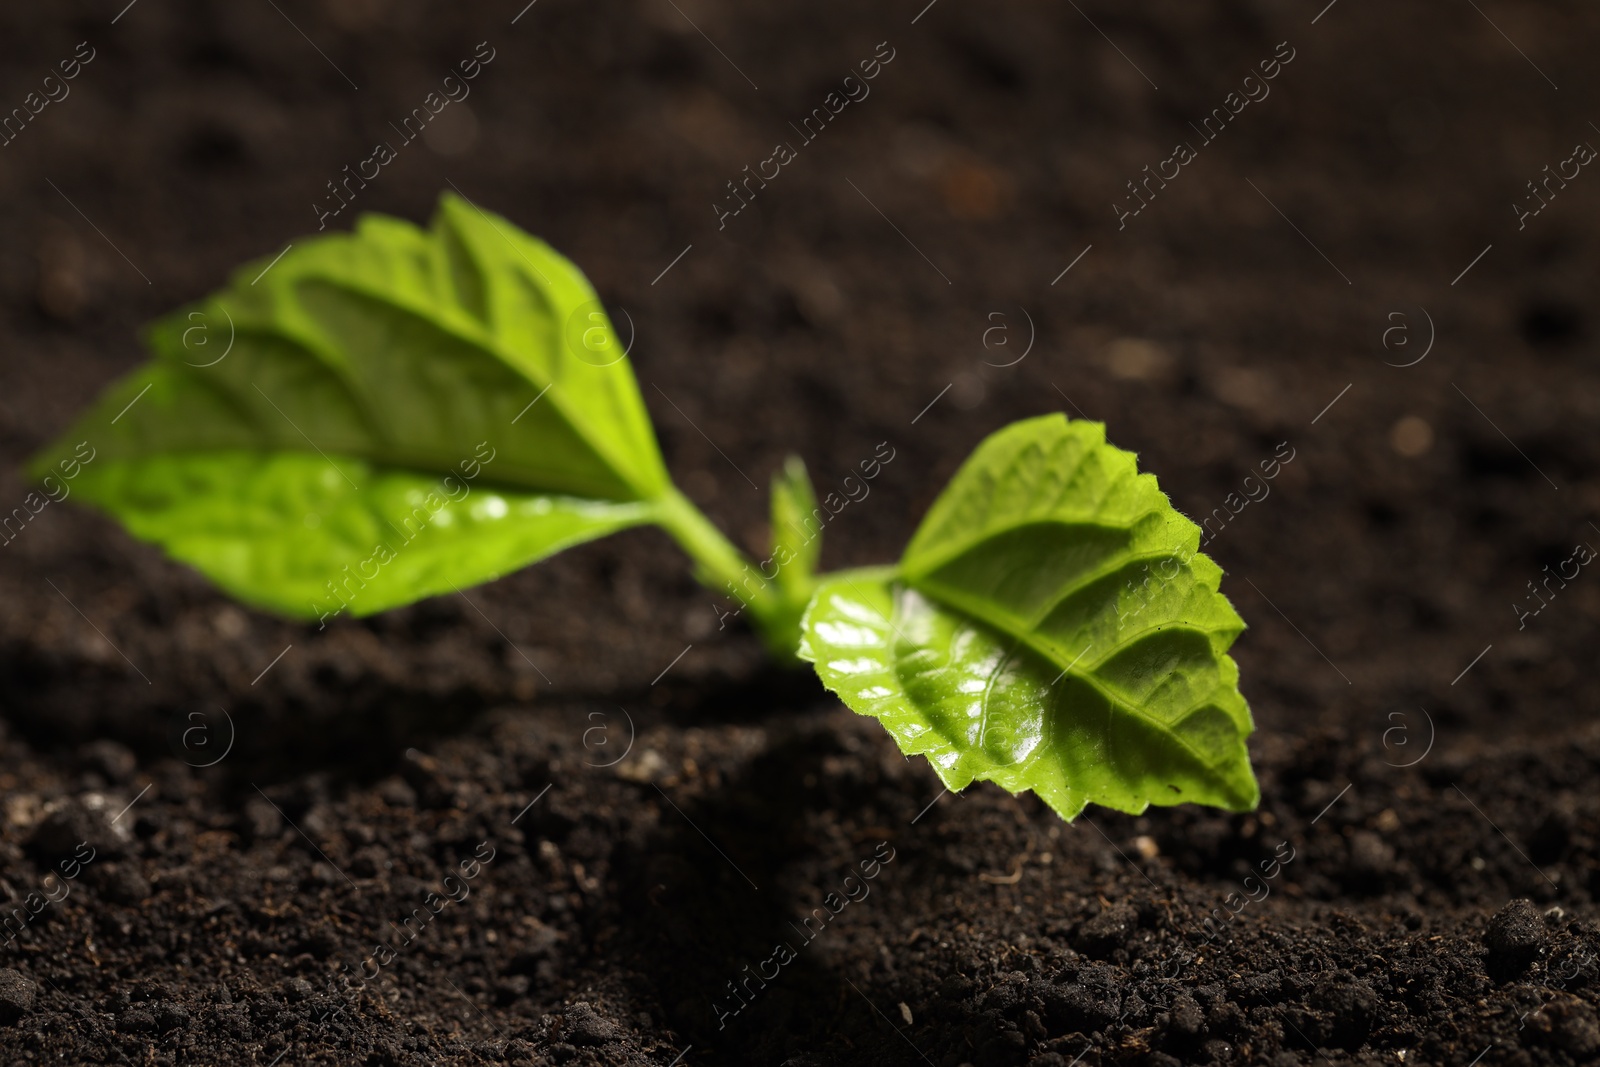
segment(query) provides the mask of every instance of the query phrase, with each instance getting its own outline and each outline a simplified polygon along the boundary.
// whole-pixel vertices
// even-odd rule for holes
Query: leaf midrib
[[[545,389],[539,402],[555,404],[562,417],[621,480],[638,494],[637,500],[653,500],[661,494],[645,491],[618,461],[605,439],[587,420],[572,409],[553,379],[542,382],[508,355],[486,325],[480,326],[463,311],[447,306],[443,310],[423,309],[396,294],[376,292],[361,284],[312,270],[302,274],[273,279],[275,296],[292,301],[298,315],[312,323],[317,321],[292,287],[309,279],[401,312],[465,344],[478,348],[534,387]],[[317,336],[304,336],[272,320],[239,325],[239,331],[288,342],[310,353],[333,376],[367,424],[374,438],[393,448],[391,434],[382,430],[383,422],[374,419],[369,406],[354,387],[356,383],[350,364],[334,349]],[[372,462],[387,462],[389,457],[373,457]],[[430,465],[422,465],[419,469],[438,470]],[[176,366],[182,362],[169,359],[169,365]]]
[[[1120,695],[1109,689],[1091,674],[1086,674],[1078,667],[1058,663],[1054,650],[1047,648],[1031,633],[1017,633],[1005,618],[976,607],[960,594],[950,594],[914,584],[913,588],[947,608],[969,616],[1012,638],[1048,662],[1063,668],[1063,674],[1070,674],[1104,697],[1110,706],[1158,730],[1176,745],[1192,755],[1197,763],[1213,772],[1217,766],[1174,733],[1171,726],[1147,715]],[[1210,633],[1190,624],[1176,623],[1168,628],[1188,630],[1205,636],[1209,647]],[[1197,704],[1185,709],[1175,722],[1179,724],[1203,704]],[[1118,644],[1113,652],[1124,646]],[[1102,663],[1104,658],[1094,661]]]
[[[1030,628],[1036,628],[1065,601],[1082,590],[1114,574],[1127,565],[1142,562],[1152,562],[1172,557],[1175,550],[1170,548],[1133,553],[1116,554],[1112,561],[1071,581],[1031,617],[1024,620]],[[936,570],[954,560],[956,556],[933,567],[908,570],[906,575],[930,583]],[[1064,524],[1076,529],[1092,526],[1098,529],[1116,529],[1098,524],[1076,523]],[[980,540],[973,548],[980,548],[984,542]],[[1046,525],[1043,523],[1033,523],[1029,525]]]
[[[188,457],[215,459],[242,456],[263,460],[287,453],[325,460],[343,473],[342,464],[363,464],[375,478],[391,473],[442,479],[453,475],[462,477],[455,469],[438,469],[422,464],[411,465],[386,459],[376,460],[370,457],[343,451],[319,451],[291,448],[257,448],[228,446],[219,448],[172,449],[129,457],[108,457],[107,467],[118,464],[136,464]],[[495,492],[520,497],[540,498],[586,505],[635,508],[652,519],[660,513],[659,502],[652,498],[621,499],[584,495],[574,491],[547,488],[490,475],[486,470],[477,478],[468,480],[476,492]],[[358,485],[355,493],[365,496],[369,490],[369,485]]]
[[[1092,459],[1108,446],[1102,438],[1083,447],[1068,473],[1057,488],[1055,507],[1037,516],[1020,517],[998,528],[988,520],[976,527],[966,539],[956,537],[943,549],[924,549],[916,553],[919,557],[926,554],[933,562],[924,568],[919,560],[919,569],[930,570],[942,565],[988,540],[1027,525],[1040,525],[1052,522],[1127,531],[1149,514],[1161,514],[1165,498],[1157,492],[1157,499],[1148,510],[1138,513],[1125,524],[1097,521],[1116,492],[1123,478],[1109,477],[1102,492],[1092,505],[1084,509],[1085,519],[1073,522],[1061,517],[1060,503],[1072,495],[1070,491]],[[1029,441],[1006,459],[998,474],[992,469],[979,476],[987,479],[982,496],[990,506],[1006,486],[1007,480],[1019,467],[1021,455],[1031,448],[1043,452],[1037,442]],[[931,512],[908,546],[904,559],[911,559],[924,530],[936,515]],[[958,484],[965,473],[967,464],[952,479],[952,486]],[[951,518],[946,514],[937,514],[941,524],[948,524]],[[1140,476],[1136,469],[1130,473],[1135,486]],[[1038,487],[1033,485],[1031,496],[1038,496]]]
[[[921,550],[909,564],[918,573],[930,573],[994,539],[1030,526],[1055,526],[1068,530],[1089,529],[1130,534],[1139,523],[1153,516],[1160,517],[1165,514],[1160,501],[1122,521],[1113,521],[1097,518],[1104,510],[1103,501],[1081,518],[1070,518],[1058,513],[1049,513],[1021,518],[1003,525],[986,524],[968,536],[952,539],[936,550]]]

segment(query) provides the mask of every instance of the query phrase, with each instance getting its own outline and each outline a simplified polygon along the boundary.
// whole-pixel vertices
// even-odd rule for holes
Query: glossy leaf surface
[[[1136,814],[1150,804],[1205,803],[1236,810],[1252,808],[1260,796],[1244,744],[1253,726],[1228,649],[1244,625],[1218,589],[1220,568],[1198,552],[1199,528],[1173,510],[1150,474],[1138,474],[1133,455],[1105,443],[1102,425],[1051,416],[1014,424],[983,442],[936,501],[895,570],[848,572],[824,580],[804,620],[803,655],[854,710],[880,718],[908,753],[925,754],[950,789],[989,779],[1013,791],[1033,789],[1067,819],[1091,802]]]
[[[81,495],[246,601],[304,617],[312,585],[324,588],[369,558],[383,534],[448,477],[471,495],[429,512],[428,529],[411,538],[390,531],[397,559],[349,605],[360,614],[481,581],[571,544],[646,520],[670,484],[625,352],[583,274],[548,246],[459,198],[446,196],[429,231],[383,216],[364,216],[354,233],[299,240],[280,258],[241,267],[228,289],[159,322],[148,333],[153,359],[111,388],[71,431],[34,461],[37,476],[83,440],[97,451],[78,487]]]
[[[139,463],[86,466],[75,485],[117,516],[135,536],[163,544],[172,555],[195,566],[233,596],[287,616],[310,619],[345,611],[363,616],[494,579],[561,550],[653,519],[652,504],[606,502],[509,490],[456,476],[440,478],[344,458],[335,466],[312,453],[229,453],[163,456]]]
[[[803,607],[811,595],[821,554],[824,513],[820,511],[813,487],[803,461],[797,455],[787,457],[783,470],[773,477],[771,501],[772,559],[777,568],[777,582],[786,599]]]

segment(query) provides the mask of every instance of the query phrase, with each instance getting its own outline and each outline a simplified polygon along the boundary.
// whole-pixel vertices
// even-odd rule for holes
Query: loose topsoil
[[[0,557],[0,888],[15,936],[0,947],[0,1059],[10,1063],[1019,1065],[1225,1063],[1577,1064],[1600,1058],[1600,747],[1593,668],[1600,576],[1549,580],[1580,543],[1600,544],[1600,376],[1594,314],[1600,185],[1575,145],[1593,142],[1594,5],[1290,3],[804,3],[347,0],[11,4],[0,17],[0,106],[56,94],[0,152],[0,505],[23,504],[20,463],[111,379],[140,361],[137,326],[314,230],[331,192],[464,59],[492,53],[469,87],[328,225],[372,209],[421,220],[448,187],[548,238],[589,272],[623,331],[678,481],[751,552],[764,540],[764,483],[794,450],[826,493],[887,441],[896,458],[825,530],[829,567],[891,560],[962,456],[1004,422],[1050,410],[1097,419],[1209,530],[1228,594],[1251,625],[1234,650],[1255,716],[1261,809],[1236,815],[1185,807],[1062,822],[1035,800],[980,786],[955,796],[806,676],[767,666],[757,641],[654,531],[633,531],[460,596],[318,630],[248,612],[69,498],[9,529]],[[93,56],[69,83],[43,82],[82,42]]]

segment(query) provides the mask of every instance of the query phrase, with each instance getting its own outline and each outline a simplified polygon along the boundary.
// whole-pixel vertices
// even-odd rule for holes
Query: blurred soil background
[[[140,326],[316,230],[330,190],[465,59],[493,53],[479,75],[329,225],[375,210],[423,221],[451,187],[549,241],[588,272],[623,331],[674,477],[752,553],[765,544],[766,481],[793,450],[826,493],[887,441],[896,458],[826,529],[827,567],[890,561],[969,449],[1005,422],[1051,410],[1100,420],[1197,522],[1210,516],[1225,589],[1251,626],[1233,649],[1256,717],[1262,808],[1249,816],[1182,808],[1060,822],[1038,802],[982,786],[957,797],[807,677],[777,671],[659,533],[635,530],[460,596],[317,630],[249,612],[69,498],[9,526],[0,560],[0,891],[15,911],[87,839],[95,856],[0,952],[0,1058],[9,1063],[1030,1064],[1589,1063],[1600,1053],[1600,739],[1594,659],[1600,576],[1545,580],[1600,534],[1600,364],[1593,297],[1600,260],[1600,184],[1575,146],[1596,144],[1592,5],[1285,3],[800,3],[349,0],[73,0],[0,13],[0,112],[55,94],[0,151],[0,512],[24,505],[23,461],[141,355]],[[485,856],[469,886],[356,992],[329,990],[341,962],[356,971],[451,872]],[[876,878],[771,980],[750,979],[861,862],[888,854]],[[730,190],[782,143],[796,154],[735,216]],[[810,141],[795,126],[847,90],[854,98]],[[61,92],[60,62],[91,57]]]

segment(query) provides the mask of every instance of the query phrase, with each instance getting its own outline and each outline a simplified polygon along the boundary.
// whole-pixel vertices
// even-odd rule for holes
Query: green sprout
[[[734,598],[779,660],[806,660],[853,711],[878,718],[908,755],[924,755],[949,790],[987,779],[1013,792],[1032,789],[1066,820],[1092,802],[1128,813],[1185,801],[1248,810],[1260,799],[1244,742],[1253,726],[1228,649],[1245,625],[1219,590],[1221,570],[1198,550],[1200,528],[1177,512],[1132,454],[1106,443],[1104,425],[1054,414],[1020,421],[983,440],[933,505],[896,565],[817,574],[824,512],[797,457],[773,479],[771,556],[757,566],[672,483],[628,359],[591,285],[573,264],[508,221],[446,194],[429,231],[387,216],[365,215],[354,232],[299,241],[277,261],[245,265],[227,288],[154,324],[146,338],[154,358],[109,388],[69,432],[35,458],[30,472],[41,480],[89,441],[95,457],[76,474],[76,493],[248,605],[321,625],[340,612],[364,616],[495,579],[572,546],[642,524],[660,526],[689,554],[699,582]]]

